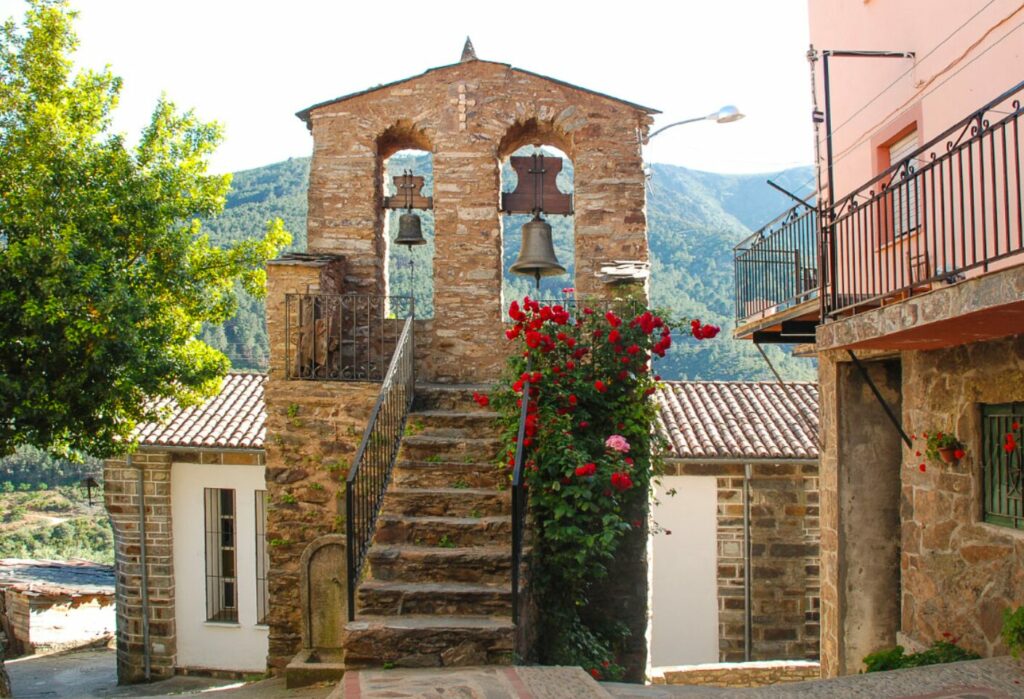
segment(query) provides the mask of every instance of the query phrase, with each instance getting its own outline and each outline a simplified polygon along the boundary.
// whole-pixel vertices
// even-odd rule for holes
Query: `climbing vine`
[[[477,396],[480,403],[492,402],[502,416],[504,428],[503,469],[513,470],[523,396],[530,395],[524,440],[524,464],[532,531],[531,590],[539,610],[538,653],[542,663],[581,666],[599,679],[618,679],[624,670],[616,661],[617,651],[628,634],[624,626],[589,606],[595,583],[609,576],[609,566],[623,537],[632,530],[646,531],[645,513],[652,480],[660,471],[660,438],[653,428],[658,410],[652,397],[661,378],[652,371],[652,357],[663,357],[673,344],[673,328],[681,325],[634,301],[615,302],[600,309],[580,303],[543,304],[527,297],[511,304],[508,313],[512,323],[506,334],[512,348],[505,380],[492,396]],[[689,322],[689,334],[698,339],[712,339],[720,329],[694,320]]]

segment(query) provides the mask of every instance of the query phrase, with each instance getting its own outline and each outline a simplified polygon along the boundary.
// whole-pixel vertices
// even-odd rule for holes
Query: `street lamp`
[[[730,123],[742,119],[745,115],[738,110],[734,105],[725,105],[715,112],[704,116],[687,119],[669,124],[656,130],[648,135],[645,142],[649,142],[653,137],[670,128],[684,124],[707,120],[713,121],[717,123]]]

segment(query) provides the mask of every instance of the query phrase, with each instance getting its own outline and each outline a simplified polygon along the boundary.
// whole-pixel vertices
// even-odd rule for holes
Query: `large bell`
[[[407,246],[421,245],[427,242],[423,236],[420,217],[416,214],[407,212],[400,215],[399,223],[399,230],[394,243]]]
[[[533,219],[523,226],[521,250],[517,259],[510,269],[514,273],[534,277],[538,283],[541,277],[562,275],[566,273],[566,269],[557,260],[553,246],[551,226],[537,214]]]

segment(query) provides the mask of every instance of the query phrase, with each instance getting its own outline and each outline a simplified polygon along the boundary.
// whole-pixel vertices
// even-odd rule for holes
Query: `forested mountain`
[[[733,291],[732,246],[791,205],[791,201],[765,184],[766,175],[721,175],[656,163],[651,169],[648,194],[648,212],[652,265],[651,288],[653,304],[690,318],[694,317],[723,326],[722,334],[712,343],[679,342],[657,368],[664,377],[675,379],[753,380],[773,377],[750,343],[732,341]],[[230,241],[262,231],[267,219],[280,216],[295,239],[292,249],[305,250],[306,189],[309,160],[298,158],[235,174],[225,210],[220,217],[203,223],[213,240]],[[221,327],[204,328],[202,338],[227,353],[237,368],[265,368],[267,345],[262,303],[244,296],[237,316]],[[416,259],[414,286],[418,315],[432,315],[430,270],[433,251],[433,220],[430,212],[420,212],[428,244],[411,250]],[[534,293],[533,282],[507,273],[519,250],[519,231],[529,216],[506,216],[503,229],[514,233],[504,237],[505,299]],[[768,347],[769,356],[787,379],[814,379],[814,361],[790,357],[785,347]],[[558,259],[572,271],[572,217],[550,216]],[[409,250],[395,250],[389,263],[392,294],[408,294],[410,286]],[[423,194],[431,195],[432,181],[429,156],[399,155],[388,161],[389,172],[396,175],[408,166],[428,178]],[[772,175],[772,180],[804,197],[814,174],[808,166]],[[570,277],[556,277],[543,280],[540,298],[557,298]],[[573,171],[567,162],[559,181],[563,190],[570,190]],[[502,180],[506,191],[513,187],[514,176],[506,165]],[[390,239],[396,234],[398,216],[391,216]]]

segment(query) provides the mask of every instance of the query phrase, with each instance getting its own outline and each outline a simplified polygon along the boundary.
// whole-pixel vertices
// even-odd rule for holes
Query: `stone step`
[[[428,616],[405,615],[390,617],[365,617],[346,624],[345,661],[347,669],[380,666],[386,663],[398,667],[416,667],[502,665],[512,665],[515,640],[515,626],[509,618],[478,616]]]
[[[511,576],[511,546],[509,542],[499,546],[477,546],[452,548],[408,545],[372,545],[367,554],[367,558],[370,568],[368,580],[416,582],[509,583]]]
[[[444,546],[454,547],[498,545],[511,541],[511,518],[507,516],[481,517],[425,517],[382,514],[378,520],[374,543],[383,545],[398,544],[410,544],[422,546]]]
[[[409,413],[406,430],[407,434],[417,434],[434,430],[453,429],[468,431],[472,430],[478,436],[497,436],[501,427],[499,422],[500,414],[487,410],[470,411],[452,410],[426,410]]]
[[[467,463],[495,463],[500,446],[500,441],[497,437],[483,438],[471,437],[464,434],[442,434],[437,436],[431,435],[413,435],[403,437],[399,454],[400,460],[453,461]]]
[[[477,404],[473,397],[474,392],[486,394],[493,390],[494,386],[490,384],[449,384],[421,383],[416,385],[413,412],[432,410],[478,412],[487,410]]]
[[[396,462],[392,478],[393,487],[406,488],[459,488],[464,487],[488,489],[496,489],[501,485],[507,485],[509,481],[508,473],[493,463],[483,464],[455,462],[419,461],[405,461]]]
[[[511,594],[509,584],[433,583],[410,583],[367,580],[358,587],[357,606],[359,616],[370,615],[386,616],[405,615],[490,615],[511,617]]]
[[[511,510],[511,498],[510,491],[484,488],[405,488],[392,485],[385,495],[381,514],[427,517],[489,517],[509,514]]]

